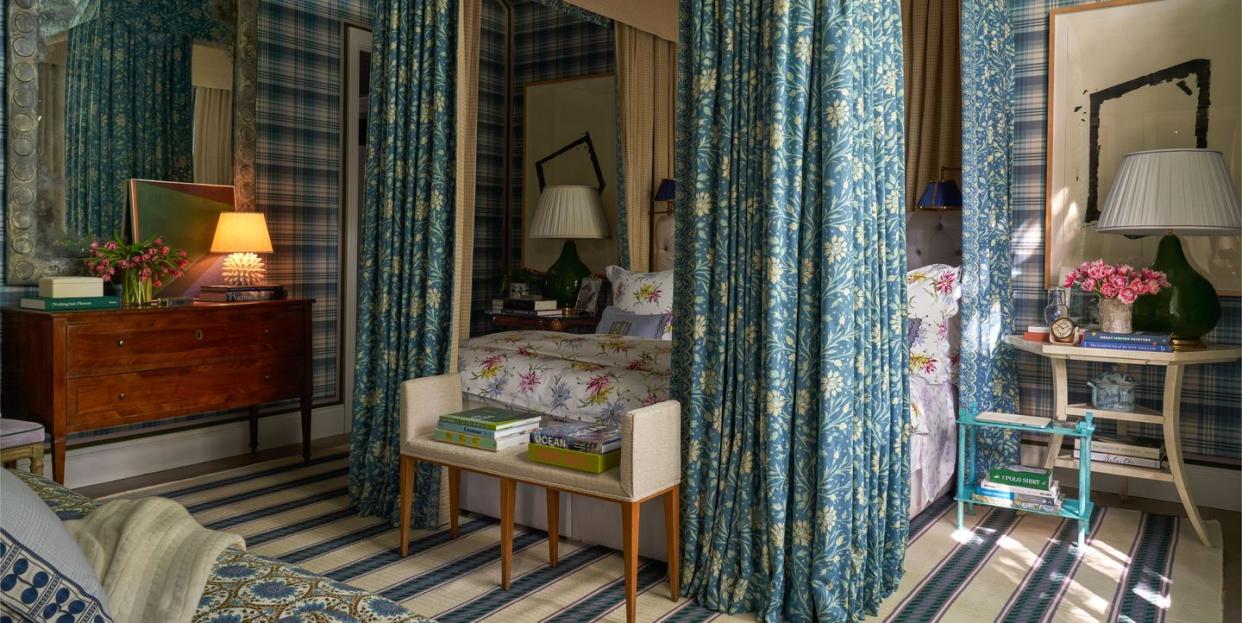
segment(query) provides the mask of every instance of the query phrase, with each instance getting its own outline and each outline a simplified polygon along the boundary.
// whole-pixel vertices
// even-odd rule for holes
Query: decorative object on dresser
[[[540,330],[573,333],[593,333],[599,321],[599,317],[594,315],[565,314],[562,310],[556,309],[546,315],[535,312],[520,313],[510,310],[484,312],[495,327],[502,330]]]
[[[574,239],[602,239],[609,235],[600,200],[600,190],[586,186],[550,186],[543,189],[528,234],[528,238],[564,238],[565,242],[560,257],[546,270],[544,292],[548,296],[556,299],[561,307],[572,307],[576,301],[581,281],[592,273],[579,257]]]
[[[300,398],[303,456],[309,460],[312,388],[310,299],[244,303],[203,303],[188,306],[105,311],[41,312],[12,308],[3,308],[3,413],[43,423],[52,436],[54,479],[64,483],[66,439],[69,434],[200,413],[249,407],[250,449],[257,449],[258,404]]]
[[[1135,269],[1127,264],[1110,264],[1099,259],[1092,261],[1086,261],[1067,273],[1063,284],[1066,289],[1077,285],[1085,294],[1097,296],[1102,327],[1105,332],[1125,334],[1132,332],[1131,315],[1131,305],[1142,297],[1156,294],[1170,285],[1164,273],[1150,268]]]
[[[1242,228],[1239,199],[1229,168],[1220,152],[1203,149],[1169,149],[1131,153],[1123,159],[1096,229],[1100,232],[1133,236],[1163,235],[1152,267],[1167,274],[1167,291],[1135,303],[1135,320],[1139,329],[1172,332],[1174,348],[1198,348],[1203,346],[1200,338],[1215,327],[1221,312],[1219,297],[1211,282],[1197,271],[1187,259],[1177,234],[1196,236],[1236,235]],[[1222,254],[1237,256],[1235,248]]]
[[[574,307],[574,311],[579,314],[594,315],[598,310],[598,302],[600,293],[603,286],[603,279],[593,276],[588,276],[582,280],[581,284]]]
[[[1029,342],[1011,334],[1005,338],[1006,343],[1018,350],[1044,357],[1050,361],[1053,383],[1054,427],[1067,428],[1070,419],[1087,416],[1117,421],[1119,428],[1134,422],[1162,427],[1168,466],[1152,468],[1098,461],[1090,468],[1099,472],[1125,477],[1171,482],[1177,491],[1191,524],[1202,542],[1208,546],[1212,545],[1186,482],[1181,446],[1181,430],[1180,421],[1182,382],[1185,366],[1233,362],[1242,357],[1242,348],[1235,346],[1209,346],[1202,349],[1170,352],[1151,352],[1116,349],[1108,349]],[[1159,411],[1139,405],[1130,410],[1120,411],[1099,408],[1087,403],[1069,404],[1068,361],[1080,361],[1165,367],[1162,405]],[[1079,467],[1080,463],[1071,454],[1061,455],[1063,433],[1053,432],[1044,467]]]
[[[273,249],[264,214],[260,212],[224,212],[219,215],[219,219],[210,249],[212,253],[230,253],[224,262],[222,274],[224,279],[228,284],[236,286],[251,286],[264,283],[266,275],[266,270],[258,253],[272,253]]]
[[[42,475],[45,437],[45,428],[39,423],[0,417],[0,461],[5,467],[16,466],[16,461],[22,459],[30,459],[30,472]]]
[[[86,277],[62,276],[60,277],[45,277],[39,280],[38,291],[38,296],[42,298],[82,298],[99,297],[104,295],[104,283],[101,277]]]
[[[171,248],[158,236],[132,243],[126,242],[123,236],[117,235],[114,239],[90,242],[89,255],[83,262],[88,272],[99,277],[103,282],[116,282],[121,288],[121,303],[127,307],[145,306],[151,303],[155,291],[182,275],[189,261],[185,250]]]
[[[154,288],[154,293],[162,298],[191,295],[200,284],[216,280],[220,262],[210,259],[211,247],[220,214],[233,212],[235,195],[233,186],[135,179],[130,181],[130,200],[131,206],[128,240],[141,241],[158,235],[166,244],[186,251],[183,277]]]
[[[234,286],[224,285],[210,285],[201,287],[197,297],[200,301],[211,302],[232,302],[282,300],[287,299],[287,293],[284,287],[280,285],[267,284],[267,285]]]

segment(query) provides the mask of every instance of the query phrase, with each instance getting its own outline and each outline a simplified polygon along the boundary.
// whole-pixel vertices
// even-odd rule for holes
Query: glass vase
[[[1099,308],[1101,329],[1106,332],[1115,333],[1132,333],[1132,305],[1115,298],[1101,298],[1098,304]]]
[[[121,302],[124,307],[140,307],[148,305],[151,301],[153,296],[152,281],[148,278],[144,278],[140,269],[131,269],[122,271],[121,294]]]

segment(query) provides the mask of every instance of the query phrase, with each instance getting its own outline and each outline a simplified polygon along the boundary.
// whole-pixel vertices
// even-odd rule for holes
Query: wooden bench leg
[[[459,502],[460,480],[460,468],[449,466],[448,469],[449,493],[450,535],[453,540],[457,539],[459,535]]]
[[[545,489],[546,500],[547,522],[549,553],[549,563],[551,567],[557,567],[559,560],[558,552],[559,542],[559,491],[550,487]]]
[[[679,485],[674,485],[663,496],[665,526],[666,532],[666,553],[668,561],[667,569],[671,599],[675,602],[679,600],[680,570],[680,553],[679,542],[680,536],[679,515]]]
[[[636,596],[637,576],[638,540],[640,521],[640,504],[636,502],[622,502],[623,553],[625,582],[626,617],[627,623],[634,623],[636,615]]]
[[[403,558],[408,555],[409,533],[411,514],[412,493],[414,472],[417,462],[413,457],[401,455],[400,460],[400,511],[400,554]]]
[[[501,555],[501,585],[503,590],[509,590],[511,574],[514,524],[516,483],[512,478],[500,478],[501,530],[500,541]]]
[[[31,472],[42,477],[44,470],[44,466],[43,462],[44,454],[44,449],[41,443],[32,448],[31,463]]]

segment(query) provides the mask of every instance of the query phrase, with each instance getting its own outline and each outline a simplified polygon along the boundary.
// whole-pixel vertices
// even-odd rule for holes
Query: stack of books
[[[522,414],[493,407],[484,407],[441,416],[434,434],[434,440],[493,452],[509,448],[526,445],[529,433],[538,428],[541,419],[538,415]]]
[[[1162,441],[1135,437],[1096,435],[1091,441],[1091,460],[1095,461],[1160,469],[1164,465],[1165,447]],[[1077,459],[1081,457],[1080,440],[1076,439],[1072,456]]]
[[[246,286],[214,285],[203,286],[199,291],[197,298],[202,301],[213,302],[233,302],[283,300],[287,297],[285,289],[280,285],[259,284]]]
[[[556,300],[536,297],[521,297],[519,298],[493,299],[493,311],[506,314],[532,316],[559,316],[563,314]]]
[[[617,466],[620,462],[622,436],[619,427],[601,422],[558,422],[531,432],[528,449],[528,457],[531,461],[555,465],[592,473],[601,473]]]
[[[46,277],[39,280],[38,296],[22,298],[19,305],[24,308],[48,311],[64,311],[120,308],[118,296],[104,296],[102,279],[97,277]]]
[[[1083,337],[1082,346],[1086,348],[1095,348],[1152,352],[1173,352],[1170,333],[1154,332],[1112,333],[1096,330],[1087,330]]]
[[[1063,496],[1059,490],[1059,483],[1053,478],[1050,470],[1019,465],[1010,465],[990,470],[987,476],[981,481],[972,495],[972,499],[978,502],[1009,508],[1055,514],[1060,513],[1063,503]]]

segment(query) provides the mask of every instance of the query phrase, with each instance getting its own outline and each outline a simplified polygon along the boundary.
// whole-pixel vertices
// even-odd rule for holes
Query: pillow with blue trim
[[[0,595],[0,623],[11,621],[53,621],[71,623],[113,623],[105,607],[105,593],[95,573],[77,543],[49,507],[22,481],[7,470],[0,470]]]
[[[664,324],[665,316],[661,314],[645,315],[626,312],[612,305],[605,308],[595,333],[601,334],[647,338],[660,338]]]

